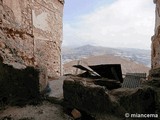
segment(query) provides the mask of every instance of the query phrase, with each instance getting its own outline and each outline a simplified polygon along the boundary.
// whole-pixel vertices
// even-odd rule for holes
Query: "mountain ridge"
[[[79,60],[77,59],[85,58],[90,56],[107,55],[119,56],[119,57],[127,59],[131,61],[133,61],[137,63],[142,64],[148,67],[152,66],[151,65],[151,52],[150,50],[146,50],[133,48],[114,48],[98,46],[86,45],[78,47],[75,48],[63,47],[62,48],[62,58],[64,63],[74,60]]]

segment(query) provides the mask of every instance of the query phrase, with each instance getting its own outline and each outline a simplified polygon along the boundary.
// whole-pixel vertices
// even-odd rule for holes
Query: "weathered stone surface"
[[[114,111],[114,107],[111,103],[111,99],[106,92],[104,88],[104,87],[99,86],[92,84],[94,85],[89,85],[82,83],[84,82],[78,81],[66,80],[64,81],[63,90],[64,96],[64,100],[68,106],[69,105],[72,109],[72,107],[75,108],[91,113],[89,112],[100,112],[104,113],[105,112],[109,112]]]
[[[151,58],[152,62],[152,69],[159,68],[160,66],[160,1],[158,0],[154,0],[154,2],[156,5],[156,19],[155,23],[156,21],[155,26],[155,33],[153,37],[152,38],[152,60]]]
[[[63,8],[63,4],[60,3],[64,1],[55,0],[53,3],[53,0],[47,0],[49,1],[42,0],[38,0],[40,1],[36,1],[32,2],[33,6],[31,13],[32,13],[33,22],[33,26],[34,44],[34,51],[35,59],[38,65],[46,67],[48,72],[48,76],[53,78],[58,76],[61,74],[61,70],[60,66],[61,62],[61,52],[62,32],[62,22]]]
[[[122,88],[116,89],[111,91],[110,94],[111,95],[113,95],[118,102],[121,107],[122,110],[122,107],[125,111],[125,113],[154,113],[155,111],[156,102],[155,99],[156,99],[155,92],[151,87],[143,87],[141,88],[132,89]]]
[[[40,82],[42,89],[44,88],[47,82],[46,76],[51,77],[56,77],[60,75],[61,71],[60,65],[61,63],[61,53],[62,31],[62,23],[63,5],[64,1],[62,0],[24,0],[13,0],[15,1],[7,0],[1,0],[0,3],[0,56],[3,57],[5,64],[11,65],[15,68],[23,69],[27,66],[31,66],[42,69],[42,75]]]
[[[148,85],[152,87],[155,91],[156,93],[156,111],[158,114],[159,116],[160,114],[160,78],[152,78],[151,80],[144,83],[144,85]]]
[[[73,109],[71,113],[71,114],[75,120],[76,119],[81,118],[81,114],[77,109]]]
[[[160,86],[160,78],[159,80],[160,76],[160,1],[158,0],[154,0],[154,2],[156,5],[156,18],[155,29],[155,33],[153,37],[152,38],[152,60],[151,58],[152,64],[152,69],[150,71],[149,76],[149,80],[151,80],[146,83],[144,84],[146,84],[153,87],[156,92],[157,97],[156,100],[156,111],[159,115],[160,113],[160,88],[159,90]]]
[[[105,78],[101,78],[103,79],[98,79],[94,81],[94,84],[106,87],[106,89],[110,90],[120,88],[121,87],[121,83],[118,81]]]
[[[150,70],[149,73],[150,78],[160,78],[160,68],[157,68]]]
[[[64,101],[67,107],[74,108],[81,110],[93,115],[97,118],[101,118],[97,116],[102,116],[105,118],[109,115],[113,116],[117,116],[121,118],[124,118],[125,113],[155,113],[156,99],[155,95],[155,91],[150,87],[145,87],[133,89],[125,88],[121,88],[109,91],[106,91],[103,87],[94,85],[95,84],[87,84],[84,82],[71,79],[70,81],[69,79],[64,81],[63,89],[64,91]]]

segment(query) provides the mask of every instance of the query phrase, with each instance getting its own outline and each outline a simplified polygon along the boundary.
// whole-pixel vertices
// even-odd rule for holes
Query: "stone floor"
[[[49,95],[50,97],[59,98],[57,99],[62,99],[63,97],[63,82],[66,78],[66,76],[61,76],[63,77],[58,78],[60,79],[54,80],[49,81],[49,85],[51,89],[51,93]]]
[[[52,104],[48,102],[44,102],[41,104],[36,106],[28,105],[24,107],[21,108],[21,107],[12,106],[14,107],[9,106],[5,108],[7,109],[4,110],[1,110],[0,113],[0,120],[72,120],[72,118],[71,118],[63,112],[63,109],[60,105]]]
[[[24,107],[20,108],[21,107],[13,107],[9,106],[4,109],[5,110],[0,110],[0,120],[23,120],[21,119],[28,120],[72,120],[72,118],[65,114],[61,105],[59,105],[45,101],[41,104],[36,106],[28,105]],[[54,98],[61,99],[63,98],[63,82],[65,78],[66,77],[61,77],[57,80],[53,80],[49,82],[49,85],[51,89],[51,92],[49,96]]]

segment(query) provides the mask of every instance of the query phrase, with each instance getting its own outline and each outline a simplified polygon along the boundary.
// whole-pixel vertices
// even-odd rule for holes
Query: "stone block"
[[[149,72],[149,77],[152,78],[160,78],[160,68],[154,68],[156,69],[151,69]]]
[[[73,109],[71,113],[71,114],[75,120],[76,119],[81,118],[81,114],[77,109]]]
[[[90,84],[85,83],[84,81],[80,81],[67,78],[69,79],[65,80],[63,85],[64,101],[66,107],[71,108],[75,108],[81,111],[83,111],[96,117],[100,115],[104,116],[108,115],[117,116],[123,118],[124,118],[125,113],[151,113],[155,113],[156,109],[156,94],[154,90],[150,87],[147,86],[134,89],[124,88],[120,88],[109,91],[100,86],[95,85],[90,83]]]
[[[65,80],[63,86],[64,102],[65,100],[66,105],[69,105],[69,107],[74,108],[76,108],[80,110],[84,111],[88,113],[92,113],[96,112],[105,113],[105,112],[109,113],[115,110],[114,106],[111,102],[111,98],[110,97],[106,91],[104,87],[99,86],[92,84],[94,85],[87,85],[84,83],[80,81],[69,80]]]
[[[121,88],[113,90],[110,93],[110,95],[114,96],[116,100],[119,104],[121,108],[125,110],[125,113],[147,113],[147,114],[151,113],[151,114],[155,113],[156,101],[156,94],[154,90],[150,87],[145,86],[145,87],[138,88],[134,89]]]

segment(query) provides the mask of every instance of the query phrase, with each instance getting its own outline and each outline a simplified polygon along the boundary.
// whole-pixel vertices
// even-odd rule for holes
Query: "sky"
[[[91,44],[89,45],[100,46],[118,48],[132,48],[147,49],[151,49],[151,38],[154,34],[155,18],[155,5],[152,0],[65,0],[64,10],[63,23],[63,46],[70,46],[74,47],[86,45]]]

